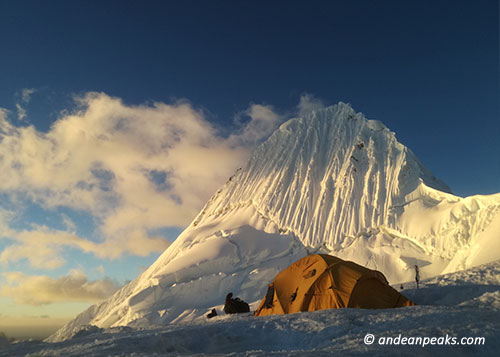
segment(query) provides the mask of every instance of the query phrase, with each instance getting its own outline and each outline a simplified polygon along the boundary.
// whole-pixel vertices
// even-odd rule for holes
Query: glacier
[[[93,325],[99,328],[122,326],[141,328],[199,319],[214,307],[220,309],[226,294],[230,291],[255,306],[263,296],[269,283],[277,273],[307,254],[318,252],[332,254],[382,272],[393,285],[414,279],[414,266],[418,265],[423,279],[466,269],[500,259],[500,194],[471,196],[464,198],[453,195],[448,186],[428,171],[412,152],[397,140],[396,135],[380,122],[367,119],[348,104],[342,103],[313,111],[306,116],[289,120],[256,149],[247,164],[236,172],[212,197],[194,220],[167,250],[139,277],[122,288],[107,300],[91,307],[46,340],[50,342],[62,341],[71,337],[84,326]]]

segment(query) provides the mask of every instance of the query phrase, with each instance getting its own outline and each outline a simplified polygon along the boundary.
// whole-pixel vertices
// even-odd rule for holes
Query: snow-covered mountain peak
[[[434,177],[406,147],[397,141],[395,134],[379,122],[368,120],[361,114],[355,112],[349,104],[340,103],[330,107],[313,111],[305,117],[293,119],[282,125],[267,141],[257,148],[246,166],[237,172],[211,199],[196,219],[194,224],[202,224],[205,217],[225,212],[234,207],[249,201],[285,229],[294,232],[308,246],[315,246],[326,243],[333,247],[337,243],[342,242],[346,235],[353,235],[363,227],[391,224],[390,210],[394,203],[401,204],[405,196],[411,193],[423,182],[428,186],[444,191],[450,191],[446,185]]]
[[[202,316],[206,311],[223,303],[225,295],[230,291],[249,302],[257,303],[276,274],[298,259],[312,252],[325,252],[383,272],[391,283],[413,280],[415,265],[419,266],[422,277],[426,278],[500,259],[500,195],[478,196],[463,198],[452,195],[448,187],[425,168],[412,152],[397,140],[396,135],[380,122],[367,119],[347,104],[340,103],[330,107],[314,110],[303,117],[289,120],[256,149],[247,164],[237,171],[213,196],[189,226],[149,269],[106,301],[88,309],[50,338],[55,341],[67,338],[82,325],[93,324],[102,327],[125,325],[144,326],[189,320]]]

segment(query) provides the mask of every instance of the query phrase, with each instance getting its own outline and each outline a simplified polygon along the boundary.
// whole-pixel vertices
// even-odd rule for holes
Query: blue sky
[[[396,133],[399,140],[414,151],[423,163],[459,196],[500,192],[499,27],[497,1],[200,1],[4,1],[0,1],[0,120],[2,165],[0,196],[0,281],[4,287],[0,297],[0,331],[16,319],[35,324],[48,321],[56,325],[102,296],[84,294],[92,289],[105,295],[149,266],[196,214],[207,199],[248,156],[254,146],[266,138],[279,123],[297,114],[305,104],[347,102],[370,119],[380,120]],[[44,300],[29,301],[24,297],[42,286],[51,286]],[[69,281],[80,296],[58,297],[60,285]]]

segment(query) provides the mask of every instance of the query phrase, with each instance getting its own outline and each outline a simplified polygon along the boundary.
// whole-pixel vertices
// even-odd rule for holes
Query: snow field
[[[252,314],[220,315],[212,319],[201,317],[192,321],[140,329],[125,327],[100,328],[93,326],[84,327],[69,340],[55,343],[31,342],[13,344],[0,351],[0,356],[184,356],[327,356],[339,353],[350,355],[389,356],[393,355],[424,356],[446,355],[461,356],[479,355],[486,356],[497,356],[500,349],[500,304],[500,261],[483,266],[422,281],[420,289],[415,289],[412,283],[405,283],[403,294],[414,299],[420,305],[404,308],[376,310],[347,309],[327,310],[286,315],[278,315],[254,318]],[[484,337],[484,344],[474,345],[432,345],[428,344],[380,345],[381,338],[401,336],[415,342],[417,337],[441,339],[442,343],[455,337],[458,344],[463,337]],[[372,334],[376,341],[369,346],[363,342],[367,334]]]

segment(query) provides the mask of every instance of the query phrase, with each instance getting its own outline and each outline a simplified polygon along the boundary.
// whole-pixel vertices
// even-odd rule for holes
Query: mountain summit
[[[84,325],[103,327],[126,325],[140,327],[189,320],[202,316],[213,307],[221,304],[229,291],[249,302],[257,302],[265,293],[267,285],[277,273],[299,258],[314,252],[328,253],[383,272],[392,284],[412,280],[416,264],[424,278],[458,270],[500,259],[500,194],[462,198],[452,195],[448,187],[425,168],[410,150],[397,141],[395,134],[380,122],[367,119],[347,104],[341,103],[330,107],[313,111],[305,117],[292,119],[282,125],[269,139],[257,148],[244,168],[240,169],[217,191],[190,225],[147,271],[103,302],[91,307],[50,337],[48,341],[57,341],[69,338]]]

